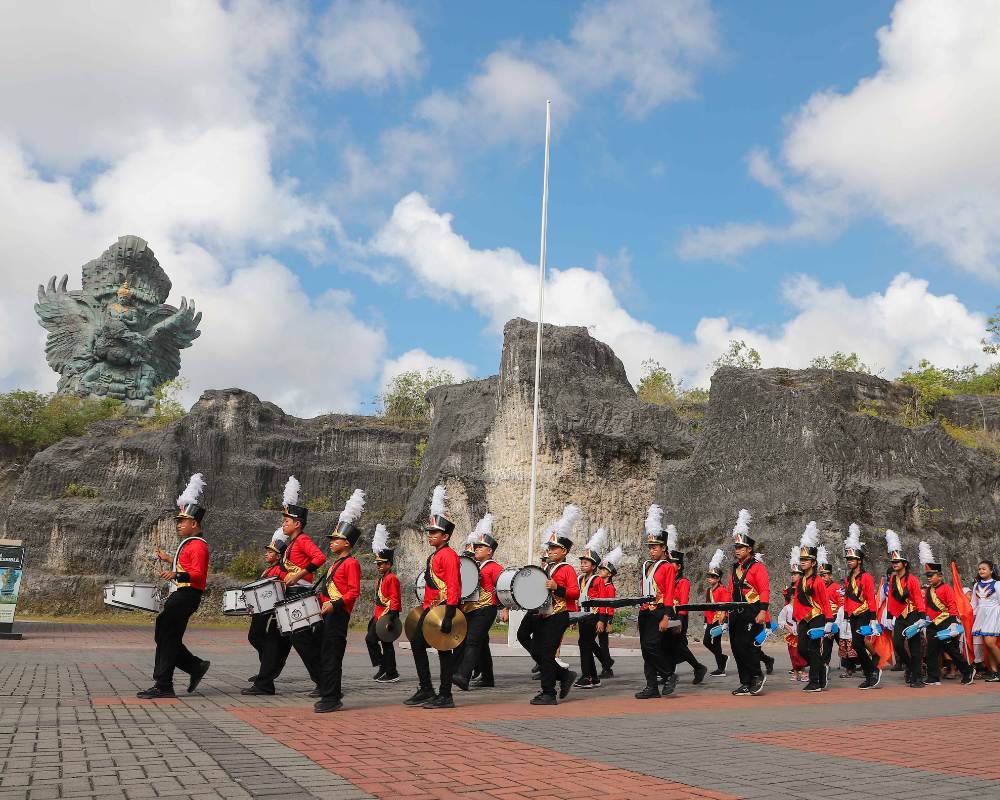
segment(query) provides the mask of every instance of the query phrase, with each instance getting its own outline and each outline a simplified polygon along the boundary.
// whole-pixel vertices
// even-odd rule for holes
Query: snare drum
[[[242,587],[242,591],[245,597],[245,603],[251,614],[267,613],[274,609],[277,604],[286,600],[285,587],[282,581],[273,577],[268,577]]]
[[[424,600],[424,594],[426,586],[426,578],[425,571],[421,569],[416,578],[414,584],[414,592],[416,600],[418,603],[422,604]]]
[[[239,588],[232,588],[224,591],[223,598],[223,615],[230,616],[247,615],[251,613],[247,605],[243,589]]]
[[[113,584],[104,585],[103,592],[103,601],[106,606],[122,609],[128,608],[128,607],[115,602],[113,598],[114,586]]]
[[[460,559],[461,592],[463,601],[474,600],[478,599],[480,584],[480,575],[477,562],[473,559],[463,555]]]
[[[546,586],[548,575],[538,566],[530,565],[520,568],[505,569],[498,577],[496,584],[496,594],[499,602],[508,609],[531,611],[541,609],[550,602],[550,593]]]
[[[117,583],[112,585],[110,598],[112,606],[134,610],[149,611],[158,614],[162,609],[162,586],[154,584],[126,583]]]
[[[278,604],[274,608],[275,617],[280,631],[283,635],[290,635],[296,631],[310,627],[322,621],[320,599],[314,595],[306,595],[301,597],[290,599]]]

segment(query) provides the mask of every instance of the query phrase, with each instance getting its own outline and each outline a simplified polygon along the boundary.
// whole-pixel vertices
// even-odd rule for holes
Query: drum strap
[[[341,598],[340,592],[333,583],[334,576],[342,564],[347,560],[347,556],[344,556],[336,561],[329,570],[326,577],[325,582],[327,589],[327,594],[331,599],[336,600]],[[337,597],[334,597],[334,592],[336,592]]]
[[[179,558],[183,549],[189,542],[196,541],[201,541],[207,544],[207,540],[202,537],[195,536],[193,537],[188,537],[182,540],[177,549],[173,560],[172,571],[176,574],[179,569]],[[178,587],[185,587],[191,585],[188,583],[177,583],[175,582]]]

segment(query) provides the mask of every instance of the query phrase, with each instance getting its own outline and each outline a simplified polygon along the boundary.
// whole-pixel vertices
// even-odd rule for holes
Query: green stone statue
[[[68,275],[57,282],[53,276],[46,286],[39,286],[36,312],[47,331],[46,356],[49,365],[60,374],[57,391],[81,396],[114,398],[143,411],[152,407],[154,388],[179,375],[181,349],[188,347],[200,334],[198,327],[202,315],[182,297],[180,308],[164,304],[172,285],[145,240],[136,236],[122,236],[99,257],[82,266],[82,290],[67,290]]]

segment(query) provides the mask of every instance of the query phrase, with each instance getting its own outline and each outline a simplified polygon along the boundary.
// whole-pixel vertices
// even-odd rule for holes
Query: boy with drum
[[[274,680],[281,674],[292,646],[290,637],[283,636],[279,630],[272,610],[265,613],[256,613],[252,615],[247,639],[258,653],[260,664],[258,672],[251,680],[252,686],[242,689],[241,695],[275,695]],[[261,575],[261,579],[274,578],[282,581],[287,573],[280,561],[287,545],[284,535],[279,530],[265,549],[266,567]]]

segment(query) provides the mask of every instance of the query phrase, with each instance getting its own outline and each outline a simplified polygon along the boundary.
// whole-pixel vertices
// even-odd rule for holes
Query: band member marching
[[[446,609],[441,626],[441,633],[451,633],[453,619],[461,601],[461,584],[459,555],[448,545],[455,525],[444,516],[446,495],[444,485],[438,485],[433,491],[428,524],[424,526],[430,544],[435,550],[426,562],[423,607],[411,644],[411,648],[419,682],[418,690],[405,701],[405,705],[420,705],[426,709],[455,708],[451,690],[454,665],[454,650],[438,651],[440,674],[439,692],[435,693],[433,689],[423,625],[428,612],[433,606],[444,605]]]
[[[343,706],[342,678],[343,674],[343,660],[346,650],[348,628],[353,607],[360,595],[361,573],[360,564],[351,551],[362,533],[355,523],[360,518],[364,505],[364,491],[357,488],[348,500],[335,528],[329,535],[329,546],[333,560],[322,579],[320,595],[323,624],[318,633],[320,640],[320,668],[319,699],[314,706],[315,713],[327,713],[340,710]]]
[[[823,659],[821,641],[824,637],[832,636],[832,615],[824,581],[817,575],[817,545],[819,533],[815,522],[809,522],[801,538],[799,556],[801,573],[795,583],[793,595],[793,617],[797,625],[797,648],[800,655],[809,664],[809,681],[803,690],[807,692],[819,692],[826,688],[829,670]]]
[[[958,622],[958,611],[953,588],[944,581],[941,563],[935,561],[933,553],[928,543],[921,541],[918,546],[919,559],[923,566],[928,583],[925,598],[930,624],[927,630],[927,685],[940,685],[941,653],[945,653],[962,675],[962,684],[971,684],[975,677],[975,670],[969,664],[959,644],[963,626]]]
[[[749,535],[750,511],[742,509],[733,530],[735,562],[732,567],[728,588],[733,602],[747,602],[749,607],[745,611],[729,613],[730,644],[740,677],[740,686],[731,693],[737,696],[757,695],[761,692],[766,679],[761,667],[764,658],[762,649],[755,646],[755,638],[763,632],[768,616],[770,585],[767,569],[754,555],[755,540]]]
[[[393,641],[383,641],[376,635],[376,623],[384,616],[398,618],[402,610],[400,581],[393,571],[394,549],[388,547],[389,534],[384,524],[378,523],[373,536],[372,547],[375,563],[380,577],[377,585],[373,616],[370,620],[365,640],[372,666],[378,669],[373,678],[375,682],[384,683],[398,682],[399,678]]]
[[[693,684],[701,684],[708,671],[707,667],[701,664],[690,650],[687,636],[689,615],[686,610],[677,611],[676,607],[690,602],[690,580],[684,576],[684,553],[677,549],[678,535],[676,527],[672,524],[667,526],[669,556],[676,568],[675,590],[673,603],[676,614],[681,623],[679,628],[675,627],[668,629],[662,641],[667,650],[667,661],[676,682],[676,667],[682,663],[688,663],[694,671]]]
[[[659,688],[659,676],[669,676],[664,687],[664,694],[672,694],[676,680],[662,641],[673,614],[676,568],[670,560],[667,545],[667,532],[662,529],[662,509],[655,503],[649,507],[645,522],[645,539],[650,559],[642,567],[642,595],[654,597],[654,601],[639,607],[638,627],[646,686],[634,695],[638,699],[649,699],[661,696]]]
[[[577,676],[575,672],[557,663],[557,655],[564,634],[569,624],[569,613],[578,610],[577,602],[580,592],[576,571],[565,561],[573,543],[570,537],[574,526],[582,513],[577,506],[570,504],[565,507],[563,514],[546,543],[548,566],[546,570],[548,577],[546,586],[551,595],[551,607],[538,611],[532,635],[532,655],[540,669],[541,691],[529,702],[534,705],[557,705],[555,684],[559,683],[559,698],[564,699],[569,693]]]
[[[866,679],[859,685],[860,689],[872,689],[879,685],[882,671],[879,667],[879,656],[868,648],[864,629],[874,636],[881,635],[881,627],[876,618],[878,607],[873,576],[864,569],[865,548],[860,539],[860,527],[853,523],[849,526],[849,536],[844,542],[844,553],[848,571],[844,584],[844,613],[846,621],[850,625],[852,645]]]
[[[496,581],[503,569],[502,565],[493,558],[498,542],[492,535],[493,516],[488,513],[479,521],[468,541],[472,548],[472,556],[477,563],[480,583],[478,597],[463,604],[462,609],[467,621],[467,635],[459,651],[461,655],[451,682],[466,692],[469,688],[473,670],[478,670],[479,676],[476,685],[482,687],[494,687],[493,663],[489,643],[489,632],[497,616],[498,604],[496,593]]]
[[[835,624],[833,628],[837,629],[836,620],[842,604],[842,589],[833,579],[832,569],[829,560],[828,552],[826,546],[820,545],[817,549],[817,574],[825,585],[830,615]],[[836,635],[822,637],[821,654],[828,673],[831,664]]]
[[[272,610],[265,613],[256,613],[252,615],[247,638],[258,654],[260,665],[257,673],[251,680],[253,685],[241,690],[242,695],[271,695],[275,693],[274,681],[281,674],[292,646],[290,638],[282,635],[278,627]],[[265,549],[266,567],[260,577],[283,580],[287,573],[281,563],[281,559],[287,546],[287,539],[279,528]]]
[[[716,669],[709,674],[715,677],[725,677],[728,656],[724,654],[722,644],[722,637],[726,624],[726,613],[721,611],[705,611],[704,615],[705,619],[705,629],[702,643],[716,659]],[[729,602],[731,598],[728,588],[721,583],[722,574],[721,569],[724,553],[722,549],[717,549],[710,561],[707,574],[706,602],[711,603]],[[713,629],[717,629],[717,635],[713,635]]]
[[[614,661],[610,653],[609,636],[612,629],[615,609],[611,607],[602,607],[597,609],[598,619],[597,625],[598,639],[598,646],[597,656],[602,665],[602,670],[598,677],[603,680],[615,676],[612,669]],[[618,572],[620,562],[624,554],[620,545],[606,555],[600,566],[598,573],[603,582],[602,599],[615,598],[617,593],[614,584],[614,579]]]
[[[578,579],[580,593],[578,602],[581,603],[589,599],[598,599],[604,596],[604,581],[598,574],[598,568],[602,558],[600,551],[607,543],[607,535],[603,528],[599,528],[589,541],[579,557],[580,573]],[[592,609],[592,613],[577,622],[581,670],[581,675],[574,684],[574,688],[589,689],[599,687],[602,683],[597,673],[595,655],[598,649],[597,637],[598,615],[597,609]]]
[[[885,536],[892,574],[888,582],[887,611],[893,619],[893,643],[894,651],[905,671],[906,684],[914,688],[923,688],[925,684],[922,677],[923,661],[923,638],[921,629],[926,626],[926,602],[917,577],[910,572],[908,559],[903,554],[899,537],[893,530],[887,530]]]
[[[183,643],[183,637],[190,617],[197,611],[206,587],[210,551],[206,541],[202,536],[201,523],[206,510],[199,502],[205,484],[201,473],[192,475],[186,489],[177,499],[176,528],[181,541],[173,557],[157,547],[156,556],[159,561],[172,564],[171,570],[160,571],[160,578],[176,583],[177,588],[166,600],[156,620],[154,638],[156,646],[152,687],[137,693],[137,698],[150,699],[175,697],[173,675],[175,667],[190,675],[188,693],[194,692],[210,666],[210,662],[194,656]]]
[[[298,504],[300,484],[294,476],[290,476],[283,491],[283,517],[282,530],[289,538],[281,564],[287,573],[284,579],[287,597],[292,598],[313,592],[313,584],[316,571],[326,563],[326,557],[305,531],[308,518],[308,507]],[[291,633],[291,644],[300,657],[315,687],[310,696],[319,698],[321,635],[310,627],[304,627]]]

